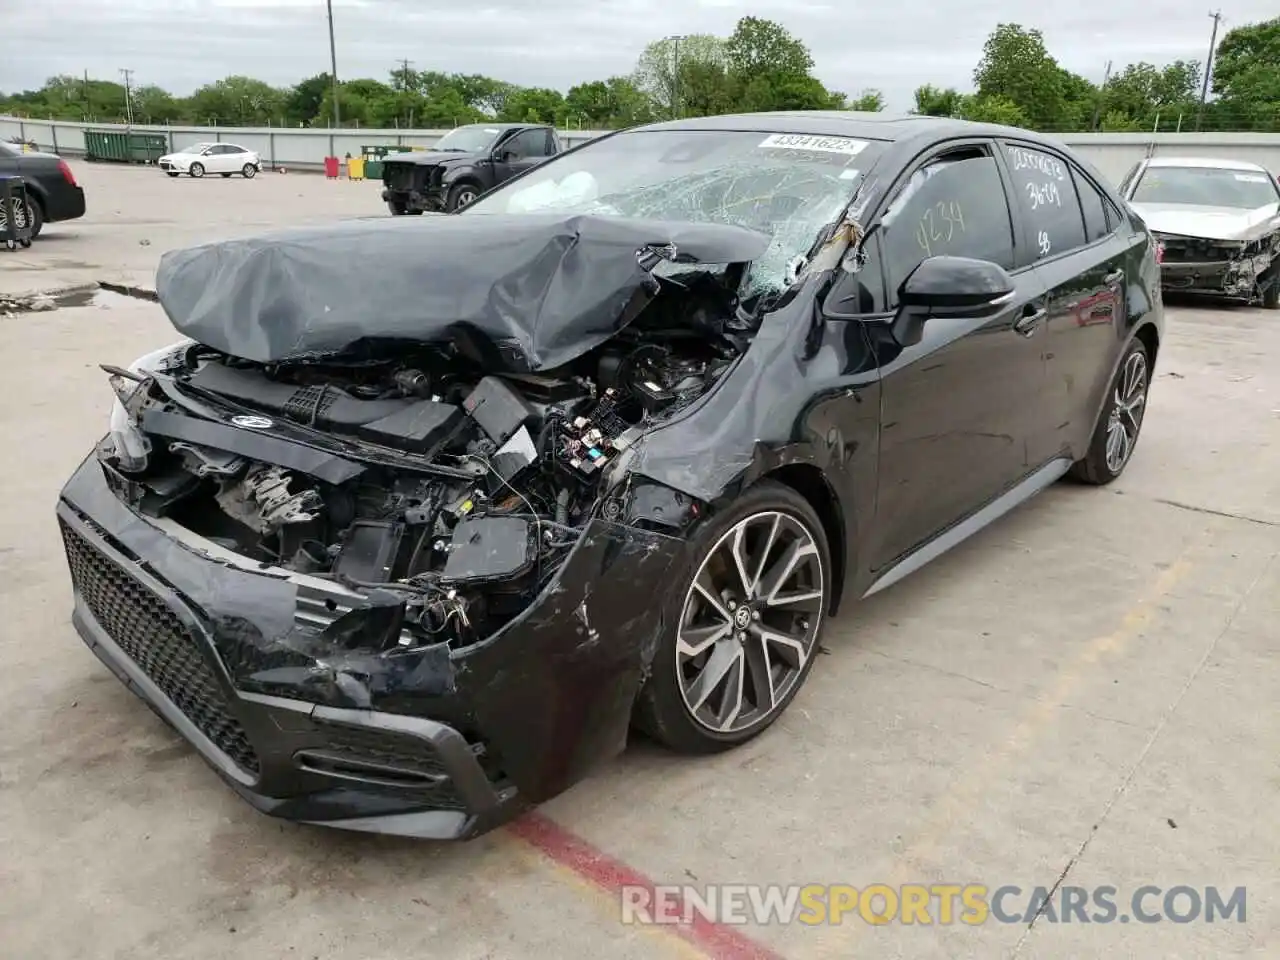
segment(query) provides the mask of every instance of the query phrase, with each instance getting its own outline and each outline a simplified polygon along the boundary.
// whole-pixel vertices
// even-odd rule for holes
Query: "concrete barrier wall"
[[[299,169],[321,169],[324,156],[358,156],[363,145],[431,146],[448,130],[347,130],[268,128],[135,126],[133,130],[166,134],[173,150],[201,141],[231,141],[258,152],[266,164]],[[1210,133],[1114,134],[1102,133],[1057,134],[1058,139],[1080,152],[1115,183],[1137,162],[1148,155],[1220,157],[1258,162],[1274,172],[1280,172],[1280,134]],[[17,136],[42,148],[70,156],[84,154],[84,129],[124,130],[124,126],[79,124],[59,121],[42,121],[0,116],[0,141]],[[566,145],[575,145],[599,135],[601,131],[567,130],[559,132]]]

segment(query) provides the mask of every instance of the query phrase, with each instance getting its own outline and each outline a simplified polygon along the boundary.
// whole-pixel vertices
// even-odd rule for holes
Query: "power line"
[[[1209,87],[1212,64],[1216,47],[1216,37],[1222,16],[1220,10],[1209,12],[1208,16],[1213,20],[1213,25],[1210,44],[1206,59],[1202,85],[1202,89],[1196,119],[1196,132],[1200,130]]]

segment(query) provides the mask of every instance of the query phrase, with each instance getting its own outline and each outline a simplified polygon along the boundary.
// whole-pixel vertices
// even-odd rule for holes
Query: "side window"
[[[548,156],[556,155],[564,149],[556,133],[553,129],[548,128],[548,147],[547,152]]]
[[[525,130],[510,139],[503,145],[505,150],[513,152],[518,159],[543,156],[545,136],[542,130]]]
[[[1109,214],[1110,204],[1091,182],[1079,171],[1073,167],[1071,172],[1075,182],[1084,218],[1086,241],[1093,242],[1107,236],[1118,224],[1118,219],[1114,213]]]
[[[971,147],[937,157],[913,173],[880,220],[881,248],[891,301],[896,303],[896,294],[902,282],[924,258],[942,255],[960,256],[992,261],[1010,270],[1014,265],[1013,235],[1008,205],[996,161],[985,148]]]
[[[1086,239],[1080,201],[1066,163],[1053,154],[1011,144],[1005,149],[1014,184],[1015,201],[1020,219],[1025,224],[1031,248],[1031,258],[1037,260],[1061,254],[1085,245]]]

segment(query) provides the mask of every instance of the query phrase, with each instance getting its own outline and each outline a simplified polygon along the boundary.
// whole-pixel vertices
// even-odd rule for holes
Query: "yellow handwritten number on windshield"
[[[943,200],[925,209],[918,222],[916,232],[916,240],[926,256],[932,256],[934,244],[948,245],[957,234],[966,232],[962,207],[956,200]]]

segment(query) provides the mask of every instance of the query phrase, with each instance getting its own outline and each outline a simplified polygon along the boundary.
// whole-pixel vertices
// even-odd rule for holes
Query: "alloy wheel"
[[[762,722],[786,705],[812,655],[826,600],[825,570],[814,536],[798,518],[784,512],[766,511],[749,516],[733,525],[705,555],[685,596],[676,641],[676,677],[684,705],[695,722],[716,734],[733,734]]]
[[[476,192],[466,187],[457,194],[457,200],[456,209],[460,210],[471,204],[476,198]]]
[[[16,229],[25,229],[28,225],[28,211],[25,205],[16,199],[12,201],[12,207],[14,214],[14,224]],[[8,220],[7,211],[2,203],[0,206],[0,233],[8,230]]]
[[[1131,455],[1137,439],[1144,413],[1147,388],[1147,365],[1145,355],[1140,351],[1136,351],[1126,360],[1117,381],[1114,393],[1112,410],[1108,420],[1105,453],[1105,463],[1111,474],[1118,474],[1124,467]]]

